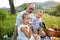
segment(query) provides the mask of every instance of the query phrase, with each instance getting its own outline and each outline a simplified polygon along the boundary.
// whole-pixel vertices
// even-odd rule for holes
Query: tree
[[[25,3],[20,6],[21,7],[25,9],[27,8],[27,3]]]
[[[60,16],[60,3],[56,5],[55,10],[57,16]]]
[[[59,14],[60,12],[60,3],[56,5],[58,6],[55,7],[55,9]]]
[[[52,9],[54,10],[50,12],[50,14],[56,16],[60,16],[60,3],[56,5],[55,8],[56,9]]]
[[[15,14],[16,12],[14,5],[14,4],[13,0],[9,0],[9,1],[10,6],[11,14]]]

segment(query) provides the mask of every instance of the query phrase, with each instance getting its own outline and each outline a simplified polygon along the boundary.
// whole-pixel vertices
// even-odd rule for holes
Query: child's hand
[[[30,21],[29,26],[31,30],[32,28],[32,23]]]
[[[33,34],[34,37],[37,38],[38,34]]]
[[[38,21],[38,18],[36,18],[35,17],[34,22]]]
[[[58,38],[56,37],[51,37],[51,40],[58,40]]]
[[[41,37],[37,34],[33,34],[33,35],[35,39],[35,40],[39,40],[39,37]]]

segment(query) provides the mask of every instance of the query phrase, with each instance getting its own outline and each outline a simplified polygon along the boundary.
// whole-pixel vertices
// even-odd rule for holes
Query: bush
[[[11,37],[13,33],[14,29],[15,20],[16,20],[16,15],[10,15],[9,12],[5,11],[5,10],[0,10],[0,40],[3,40],[3,37],[4,35],[8,35],[8,37]],[[1,20],[1,19],[3,19]],[[4,20],[2,21],[2,20]]]
[[[60,3],[58,4],[57,4],[53,10],[53,11],[50,12],[50,15],[59,16],[60,16]]]
[[[6,35],[8,35],[9,39],[13,34],[14,28],[15,24],[14,26],[16,19],[16,15],[9,15],[9,17],[8,15],[4,21],[0,23],[1,24],[0,27],[0,39],[3,40],[3,36]]]
[[[4,10],[0,10],[0,20],[4,20],[8,14],[8,12]]]
[[[60,16],[60,13],[54,10],[55,11],[52,11],[48,14],[56,16]]]

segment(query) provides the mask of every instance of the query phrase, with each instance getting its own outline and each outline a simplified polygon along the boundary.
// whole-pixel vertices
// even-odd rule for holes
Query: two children
[[[28,25],[30,20],[30,15],[28,13],[24,13],[22,17],[22,20],[20,26],[19,26],[17,31],[18,33],[17,40],[40,40],[40,36],[39,36],[36,34],[32,34],[32,31],[30,25]]]

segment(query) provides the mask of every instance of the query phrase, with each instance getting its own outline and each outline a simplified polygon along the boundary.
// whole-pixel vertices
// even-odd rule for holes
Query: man
[[[32,3],[29,3],[26,9],[26,10],[23,11],[18,14],[16,21],[14,32],[14,37],[15,39],[14,40],[16,39],[17,35],[17,28],[20,24],[21,23],[22,15],[27,12],[30,14],[31,20],[32,20],[33,15],[34,17],[33,13],[32,13],[35,7],[36,6]]]

